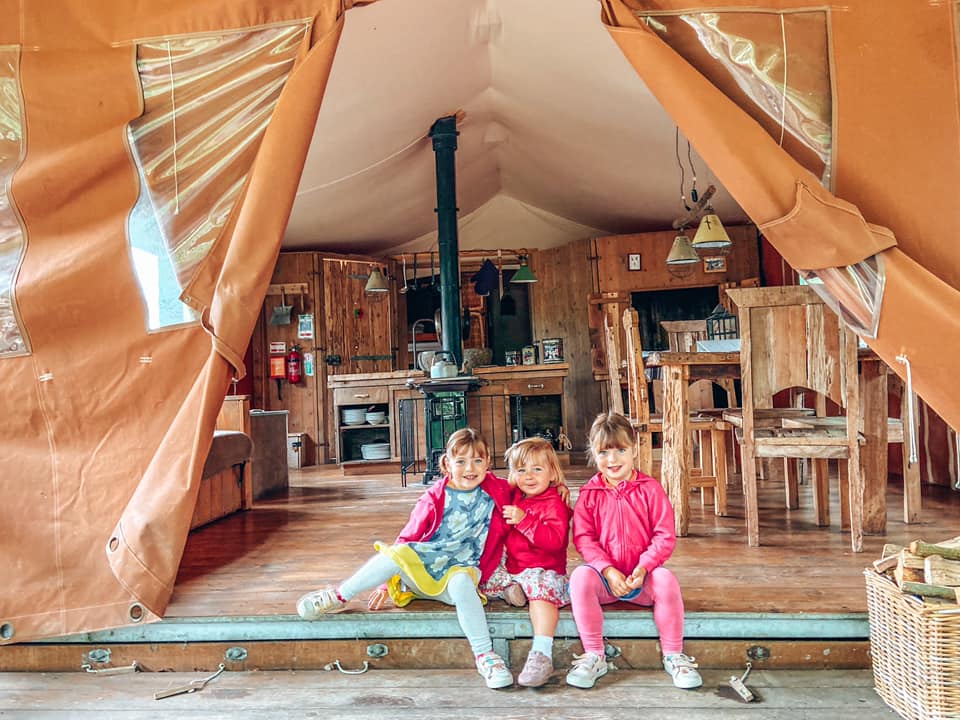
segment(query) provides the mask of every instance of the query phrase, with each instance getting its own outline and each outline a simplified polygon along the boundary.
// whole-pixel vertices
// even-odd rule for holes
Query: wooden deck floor
[[[334,672],[228,672],[210,683],[203,691],[155,701],[152,693],[185,684],[202,675],[195,673],[151,673],[106,677],[75,673],[0,673],[0,717],[65,719],[94,714],[98,718],[135,720],[159,717],[188,719],[258,717],[277,719],[313,717],[335,719],[391,717],[401,720],[455,718],[462,720],[488,720],[492,718],[569,720],[580,719],[600,720],[642,717],[654,720],[738,720],[744,718],[779,720],[814,718],[818,720],[878,720],[897,717],[873,691],[870,671],[757,671],[747,681],[758,700],[748,705],[732,698],[726,684],[729,673],[704,671],[704,687],[695,691],[675,690],[663,672],[613,671],[599,681],[595,688],[586,692],[565,686],[558,672],[545,687],[535,690],[516,687],[499,691],[486,690],[476,672],[459,670],[417,672],[382,670],[351,677]]]
[[[315,587],[342,580],[371,554],[374,540],[393,540],[424,486],[414,482],[402,489],[397,475],[343,477],[336,467],[292,470],[290,492],[190,533],[167,619],[218,616],[290,615],[300,594]],[[900,487],[892,482],[888,499],[888,528],[885,536],[865,537],[863,554],[850,551],[848,533],[840,529],[836,486],[833,482],[832,528],[817,528],[813,522],[809,485],[801,485],[801,509],[784,510],[782,482],[760,482],[761,548],[748,548],[745,539],[742,500],[736,479],[730,485],[730,517],[717,518],[693,498],[690,536],[680,539],[669,565],[681,582],[687,613],[706,612],[755,613],[866,613],[866,602],[862,569],[879,556],[884,542],[906,543],[917,538],[937,540],[955,536],[960,510],[960,494],[935,486],[925,487],[922,522],[908,526],[902,522]],[[575,489],[591,474],[588,467],[570,467],[567,481]],[[443,605],[417,601],[401,612],[438,611]],[[570,568],[580,561],[571,545]]]

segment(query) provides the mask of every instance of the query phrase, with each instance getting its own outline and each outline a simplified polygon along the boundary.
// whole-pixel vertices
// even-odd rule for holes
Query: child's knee
[[[585,565],[581,565],[574,569],[570,576],[569,585],[571,593],[575,591],[594,590],[601,585],[600,575],[592,567]]]

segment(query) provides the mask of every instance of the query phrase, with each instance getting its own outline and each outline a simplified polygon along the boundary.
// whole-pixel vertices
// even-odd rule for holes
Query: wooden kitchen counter
[[[468,422],[482,431],[491,443],[492,453],[499,463],[504,450],[516,439],[522,437],[525,426],[531,432],[539,432],[549,425],[555,434],[565,424],[563,396],[564,382],[570,366],[565,363],[507,366],[490,366],[475,368],[472,375],[481,381],[480,387],[467,393]],[[390,444],[389,465],[398,467],[401,460],[400,418],[402,401],[422,401],[423,395],[406,384],[410,380],[423,380],[430,376],[426,373],[412,369],[388,372],[330,375],[326,383],[333,392],[333,412],[336,429],[338,462],[352,472],[383,471],[385,462],[362,458],[363,446],[379,442]],[[345,411],[355,413],[359,409],[383,411],[383,422],[375,424],[347,424]],[[554,403],[555,410],[549,423],[541,421],[537,413],[538,399]],[[415,411],[416,438],[424,438],[422,411]],[[419,439],[415,451],[417,461],[423,459]],[[557,399],[552,401],[545,396],[553,396]]]

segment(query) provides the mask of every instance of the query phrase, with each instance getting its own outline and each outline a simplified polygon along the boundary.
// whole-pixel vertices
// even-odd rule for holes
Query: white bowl
[[[375,412],[367,412],[365,415],[365,421],[370,424],[384,424],[386,417],[386,413],[382,411],[377,411]]]

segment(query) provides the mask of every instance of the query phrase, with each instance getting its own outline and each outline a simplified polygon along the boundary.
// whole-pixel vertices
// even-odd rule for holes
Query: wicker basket
[[[939,606],[921,603],[915,596],[902,593],[894,582],[870,569],[865,570],[871,648],[875,689],[887,705],[909,720],[960,719],[960,608],[950,605]]]

